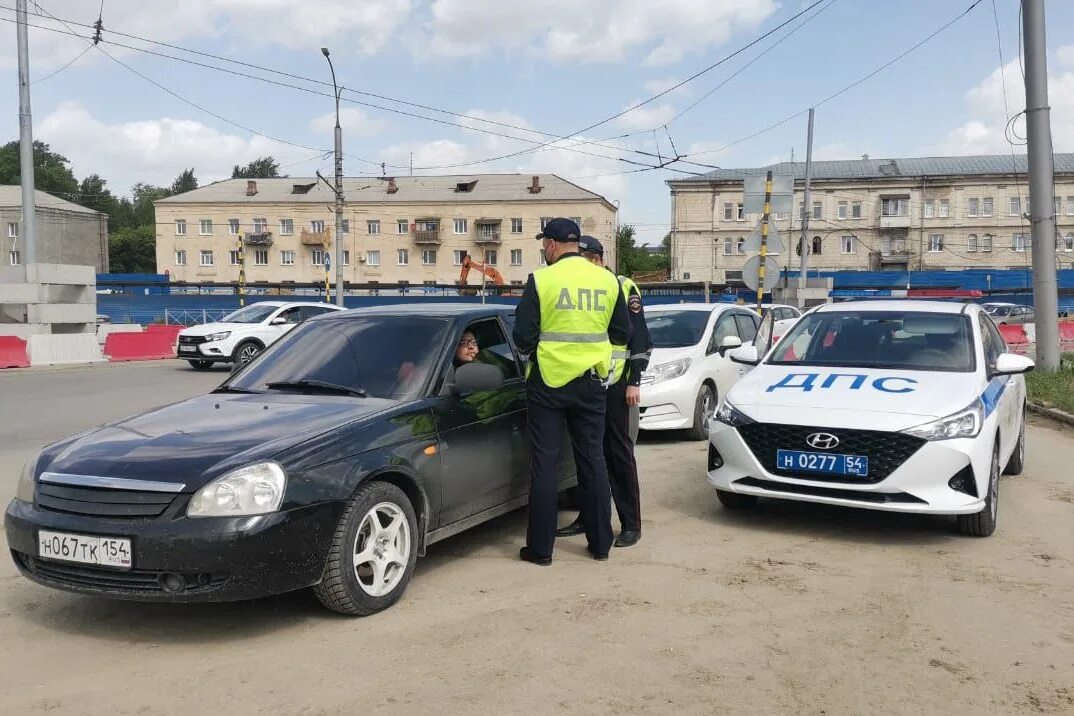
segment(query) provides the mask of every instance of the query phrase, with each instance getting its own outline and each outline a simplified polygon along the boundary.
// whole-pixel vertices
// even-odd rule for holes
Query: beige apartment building
[[[780,163],[767,167],[716,170],[699,178],[668,180],[672,198],[671,279],[733,284],[741,280],[743,266],[748,257],[746,240],[759,224],[761,215],[743,212],[744,181],[747,176],[790,175],[794,180],[792,212],[774,216],[774,226],[782,237],[783,252],[775,257],[781,267],[799,268],[802,213],[808,211],[809,270],[862,270],[883,271],[1027,268],[1031,263],[1027,162],[1025,156],[992,155],[978,156],[814,161],[809,207],[803,206],[805,163]],[[1056,154],[1054,202],[1057,223],[1056,260],[1059,267],[1074,268],[1074,154]]]
[[[70,202],[39,190],[35,194],[38,263],[62,264],[92,266],[97,273],[107,273],[109,269],[108,238],[108,218],[105,214]],[[0,226],[4,232],[0,236],[0,263],[13,266],[25,263],[21,187],[13,185],[0,185]]]
[[[354,177],[344,178],[343,259],[345,282],[359,284],[454,284],[459,281],[464,255],[497,269],[507,285],[521,285],[541,263],[540,244],[534,239],[546,220],[559,216],[573,218],[585,232],[612,248],[617,208],[602,197],[554,175],[491,174],[458,176]],[[335,270],[334,191],[314,178],[229,179],[155,202],[157,271],[170,274],[172,281],[233,283],[239,279],[241,243],[247,283],[311,283],[325,280],[324,253],[331,254],[333,282]],[[480,271],[470,270],[468,285],[479,286],[483,280]]]

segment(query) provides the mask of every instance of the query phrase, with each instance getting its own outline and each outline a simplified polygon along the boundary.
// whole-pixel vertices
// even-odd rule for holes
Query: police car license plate
[[[41,530],[38,534],[39,542],[38,556],[43,559],[98,565],[124,569],[131,569],[132,563],[131,540],[125,538],[90,536]]]
[[[868,458],[864,456],[807,452],[784,450],[777,450],[777,465],[781,470],[814,472],[861,477],[868,477]]]

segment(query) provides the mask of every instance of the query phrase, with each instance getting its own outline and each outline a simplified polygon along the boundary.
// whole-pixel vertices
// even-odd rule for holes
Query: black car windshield
[[[952,313],[886,311],[847,311],[817,311],[804,317],[779,343],[768,362],[780,365],[825,366],[899,369],[923,371],[972,372],[976,364],[972,329],[968,316]]]
[[[695,345],[700,342],[711,313],[707,311],[677,310],[663,310],[646,313],[645,319],[649,334],[654,348],[677,348]]]
[[[367,317],[307,322],[299,325],[225,385],[225,389],[265,391],[303,392],[325,394],[327,385],[335,387],[337,393],[359,399],[361,393],[373,397],[405,400],[417,397],[441,357],[440,351],[449,323],[441,319],[407,316],[371,316]]]
[[[280,305],[273,305],[253,304],[227,315],[220,322],[237,323],[245,323],[249,324],[260,323],[270,316],[273,312],[279,309]]]

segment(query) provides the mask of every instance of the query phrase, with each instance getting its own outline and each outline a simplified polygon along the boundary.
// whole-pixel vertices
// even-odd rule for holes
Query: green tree
[[[265,156],[254,160],[244,167],[238,165],[234,165],[232,178],[272,178],[279,177],[279,164],[275,158],[271,156]]]
[[[109,258],[111,271],[117,273],[152,273],[156,272],[155,229],[153,224],[141,226],[125,228],[109,234]]]
[[[198,188],[198,182],[194,173],[194,168],[183,170],[173,183],[171,189],[171,194],[181,194]]]
[[[33,147],[35,182],[35,189],[52,194],[69,201],[78,202],[79,184],[69,166],[69,160],[62,155],[52,151],[49,145],[35,140]],[[21,183],[21,164],[18,141],[12,141],[0,147],[0,184],[17,185]]]

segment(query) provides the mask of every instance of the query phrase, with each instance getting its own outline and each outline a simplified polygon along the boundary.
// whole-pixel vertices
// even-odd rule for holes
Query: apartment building
[[[97,273],[107,273],[109,265],[107,215],[59,198],[42,191],[35,191],[37,241],[36,246],[38,263],[93,266]],[[21,186],[0,184],[0,226],[3,232],[0,237],[0,262],[5,265],[25,264]]]
[[[530,273],[541,265],[540,244],[534,238],[547,220],[559,216],[573,218],[583,230],[611,247],[616,224],[616,207],[602,197],[554,175],[489,174],[460,176],[352,177],[343,179],[345,201],[342,230],[344,278],[350,284],[457,284],[465,255],[496,269],[508,284],[522,285]],[[178,282],[237,282],[242,257],[247,283],[311,283],[325,280],[325,253],[335,262],[334,192],[314,178],[230,179],[155,202],[157,269]],[[479,286],[482,274],[471,270],[467,283]]]
[[[781,266],[797,269],[800,263],[799,243],[803,215],[808,214],[809,270],[955,270],[973,268],[1024,269],[1031,264],[1028,176],[1026,156],[989,155],[898,159],[870,159],[813,162],[810,205],[804,206],[805,163],[780,163],[765,167],[716,170],[701,177],[668,181],[672,198],[671,262],[673,279],[727,283],[741,280],[747,238],[757,227],[762,216],[743,212],[744,183],[747,176],[792,175],[794,182],[792,211],[774,216],[773,225],[783,241],[783,252],[775,257]],[[1056,154],[1053,204],[1057,220],[1056,261],[1060,267],[1074,268],[1074,154]]]

